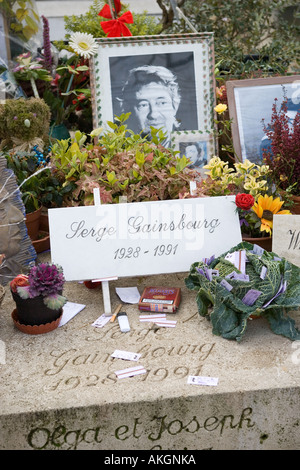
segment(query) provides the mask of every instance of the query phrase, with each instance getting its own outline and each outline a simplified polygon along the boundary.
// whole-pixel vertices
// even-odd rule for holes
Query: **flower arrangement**
[[[222,160],[218,157],[214,157],[204,167],[207,171],[207,178],[198,185],[193,195],[198,196],[213,196],[236,195],[235,199],[236,209],[239,215],[240,222],[242,233],[248,236],[255,237],[270,236],[272,232],[273,220],[273,214],[290,214],[290,210],[281,210],[284,203],[276,194],[272,193],[273,187],[272,182],[270,179],[271,171],[267,165],[260,165],[253,163],[246,159],[243,163],[239,162],[235,163],[233,168],[229,166],[229,163]]]
[[[43,98],[50,107],[52,114],[52,126],[58,125],[67,121],[71,124],[78,119],[79,112],[83,113],[85,111],[91,115],[90,99],[91,95],[88,60],[97,50],[96,43],[92,35],[84,33],[74,33],[70,38],[68,46],[72,52],[71,57],[62,59],[59,65],[56,69],[56,74],[49,89],[45,91]]]
[[[271,236],[273,225],[273,216],[276,214],[290,214],[290,210],[280,210],[284,202],[280,197],[272,198],[274,197],[267,194],[263,196],[261,194],[257,196],[256,203],[254,197],[250,194],[236,194],[235,202],[239,216],[242,233],[252,237]]]
[[[42,66],[43,59],[38,57],[34,59],[31,53],[27,52],[20,55],[16,57],[16,62],[19,64],[14,67],[13,72],[14,76],[19,83],[23,81],[29,81],[31,85],[33,93],[35,98],[40,98],[38,90],[36,84],[36,80],[39,80],[47,82],[51,81],[52,77],[49,71]]]
[[[239,162],[235,163],[233,168],[229,166],[229,163],[222,160],[218,157],[214,157],[204,167],[207,171],[207,178],[197,184],[197,189],[193,192],[193,196],[199,197],[204,196],[216,196],[235,195],[235,201],[236,209],[239,215],[241,229],[244,236],[255,237],[271,236],[272,232],[274,214],[290,214],[290,210],[282,209],[284,202],[274,191],[273,185],[270,177],[272,173],[267,165],[260,165],[253,163],[246,159],[243,163]]]
[[[62,269],[59,265],[48,263],[41,263],[31,268],[28,275],[20,274],[15,277],[10,283],[10,287],[13,297],[17,296],[24,300],[31,299],[41,296],[43,298],[43,302],[49,309],[56,310],[60,309],[65,304],[67,300],[62,294],[64,283],[65,281]]]
[[[212,257],[192,264],[189,274],[185,281],[187,287],[197,292],[197,299],[198,314],[211,320],[213,334],[229,339],[241,341],[245,333],[249,318],[264,317],[268,320],[271,330],[276,334],[282,335],[292,340],[300,340],[300,334],[293,319],[288,316],[287,312],[297,309],[300,305],[300,269],[285,259],[281,259],[272,252],[268,252],[255,245],[243,242],[216,258]]]
[[[267,142],[262,149],[263,160],[269,167],[272,173],[272,178],[277,187],[294,195],[300,195],[300,121],[299,104],[294,104],[292,101],[285,98],[279,110],[278,107],[278,100],[275,99],[272,109],[271,121],[267,126],[264,122],[264,131],[267,138]]]

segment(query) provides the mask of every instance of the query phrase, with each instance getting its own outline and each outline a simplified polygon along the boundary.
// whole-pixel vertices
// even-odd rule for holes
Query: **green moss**
[[[2,146],[11,147],[17,140],[18,144],[29,142],[36,138],[40,138],[46,143],[48,140],[50,117],[50,109],[43,99],[31,98],[29,99],[22,98],[15,100],[7,100],[4,104],[0,104],[0,141],[2,142]]]

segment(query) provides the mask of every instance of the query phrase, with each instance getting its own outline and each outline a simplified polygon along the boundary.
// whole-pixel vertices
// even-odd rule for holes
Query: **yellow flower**
[[[218,103],[218,105],[214,107],[215,112],[218,112],[216,113],[221,114],[227,110],[227,105],[225,104],[220,103],[219,105]]]
[[[252,209],[256,214],[261,221],[260,231],[265,231],[271,234],[273,226],[273,214],[291,214],[289,210],[280,210],[284,202],[285,201],[281,201],[279,197],[273,199],[273,196],[269,196],[265,194],[264,196],[260,195],[257,200],[257,202],[253,205]]]

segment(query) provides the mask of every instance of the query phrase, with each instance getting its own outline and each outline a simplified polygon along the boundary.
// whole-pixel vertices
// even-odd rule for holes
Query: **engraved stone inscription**
[[[245,407],[238,415],[230,414],[225,415],[219,414],[208,416],[194,416],[191,418],[182,417],[176,418],[167,415],[159,416],[153,416],[148,423],[140,416],[132,418],[131,422],[127,423],[121,424],[114,429],[109,437],[114,439],[118,442],[131,440],[133,444],[142,438],[149,442],[149,448],[159,450],[164,448],[163,441],[166,438],[179,435],[192,435],[199,434],[199,438],[201,438],[201,432],[210,433],[217,437],[225,435],[227,431],[232,430],[237,433],[242,429],[247,430],[255,427],[255,423],[252,416],[253,410],[251,407]],[[63,425],[59,425],[54,428],[38,427],[31,429],[27,437],[27,441],[30,447],[37,450],[46,449],[61,449],[74,450],[82,448],[94,447],[106,441],[107,435],[107,430],[103,429],[101,425],[83,429],[80,428],[70,429]],[[201,441],[200,439],[199,444],[201,449]]]

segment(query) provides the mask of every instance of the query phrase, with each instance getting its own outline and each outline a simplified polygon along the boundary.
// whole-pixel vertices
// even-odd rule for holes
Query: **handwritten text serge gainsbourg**
[[[183,213],[178,221],[162,222],[155,221],[150,223],[145,221],[144,217],[139,215],[130,217],[127,222],[127,227],[128,233],[132,235],[137,234],[164,232],[171,232],[187,230],[197,230],[204,229],[213,234],[215,230],[220,224],[219,219],[214,219],[208,220],[205,218],[202,220],[197,220],[187,219],[187,215]],[[108,238],[114,236],[117,232],[117,228],[114,226],[99,226],[99,224],[94,227],[88,227],[85,220],[81,220],[79,221],[75,221],[70,224],[70,230],[66,235],[66,239],[81,238],[94,238],[96,242],[101,242],[104,237]]]

